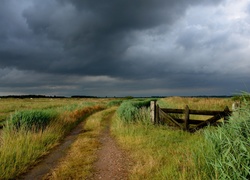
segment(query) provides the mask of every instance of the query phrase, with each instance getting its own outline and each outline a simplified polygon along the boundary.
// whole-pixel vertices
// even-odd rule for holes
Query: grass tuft
[[[143,107],[149,107],[150,105],[150,100],[141,100],[143,101],[135,100],[129,100],[131,101],[126,101],[121,104],[117,111],[117,113],[120,118],[124,123],[129,123],[134,122],[139,119],[135,116],[138,116],[139,109]]]
[[[20,127],[25,128],[23,127],[27,128],[27,130],[32,128],[37,130],[42,129],[43,129],[53,120],[57,118],[58,114],[59,113],[54,110],[51,109],[47,110],[28,110],[16,112],[13,114],[7,122],[10,125],[8,126],[13,126],[14,128],[19,129]]]

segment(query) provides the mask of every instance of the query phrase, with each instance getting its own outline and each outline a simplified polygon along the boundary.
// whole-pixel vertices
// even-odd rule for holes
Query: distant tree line
[[[5,96],[0,96],[0,98],[18,98],[22,99],[27,98],[100,98],[97,96],[80,95],[73,95],[70,97],[63,96],[59,96],[53,95],[54,96],[38,95],[9,95]],[[194,97],[203,98],[230,98],[234,96],[221,96],[211,95],[209,96],[203,95],[201,96],[180,96],[183,97],[187,97],[196,98]],[[159,98],[170,97],[172,96],[151,96],[151,98]],[[135,97],[131,96],[127,96],[122,98],[128,99],[132,99]],[[148,97],[136,97],[139,98],[150,98]],[[123,97],[118,97],[121,98]]]
[[[92,96],[78,95],[74,95],[70,97],[73,98],[99,98],[96,96]]]
[[[0,98],[16,98],[21,99],[30,98],[28,99],[35,98],[68,98],[70,97],[60,96],[53,95],[55,96],[38,95],[8,95],[6,96],[0,96]],[[69,98],[98,98],[97,96],[93,96],[79,95],[74,95]]]
[[[64,96],[53,96],[39,95],[9,95],[5,96],[0,96],[0,98],[17,98],[21,99],[30,98],[67,98]]]

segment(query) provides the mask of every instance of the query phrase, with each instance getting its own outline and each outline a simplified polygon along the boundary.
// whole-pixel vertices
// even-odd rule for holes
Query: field
[[[241,108],[231,116],[229,123],[218,127],[209,127],[192,134],[166,126],[153,126],[145,122],[149,122],[148,109],[141,109],[137,111],[137,120],[131,124],[120,120],[125,118],[121,117],[114,118],[113,124],[113,133],[124,148],[131,152],[132,159],[136,159],[131,170],[130,179],[208,179],[249,179],[250,175],[249,160],[250,160],[249,149],[249,122],[250,118],[249,105],[248,101],[243,100]],[[231,107],[232,99],[210,98],[188,98],[172,97],[158,100],[158,104],[162,107],[175,108],[182,108],[186,105],[193,109],[214,110],[222,110],[227,106]]]
[[[0,122],[5,120],[10,114],[16,111],[24,110],[39,109],[46,109],[63,107],[68,106],[68,107],[77,106],[84,104],[99,103],[103,101],[105,102],[107,100],[93,99],[88,99],[86,100],[74,98],[36,98],[38,99],[28,98],[21,99],[13,98],[3,98],[1,99],[0,100]]]
[[[87,117],[93,113],[104,109],[109,99],[62,99],[1,99],[1,107],[2,123],[4,126],[0,134],[0,179],[9,179],[14,178],[25,172],[39,160],[39,158],[46,154],[62,140],[73,128]],[[34,119],[40,123],[35,122]]]
[[[110,126],[112,136],[123,150],[126,151],[131,163],[128,169],[128,175],[129,179],[241,179],[249,179],[250,172],[249,123],[250,118],[249,105],[248,101],[243,101],[241,109],[232,115],[229,123],[218,127],[209,127],[192,134],[166,125],[153,125],[150,121],[150,114],[148,106],[151,99],[110,99],[106,98],[102,99],[80,99],[64,98],[62,99],[0,99],[1,122],[4,126],[0,134],[0,179],[11,179],[19,177],[40,161],[43,156],[47,154],[65,138],[69,132],[81,122],[86,121],[84,133],[80,134],[68,150],[67,156],[60,160],[59,165],[46,177],[50,179],[61,179],[62,177],[70,179],[85,179],[93,173],[94,163],[99,157],[96,156],[96,152],[100,145],[98,138],[102,128],[108,125],[102,122],[112,113],[113,114]],[[173,108],[184,108],[187,104],[191,109],[204,110],[223,110],[227,105],[230,109],[233,102],[231,98],[195,98],[169,97],[156,100],[160,107]],[[235,149],[235,146],[240,147]]]

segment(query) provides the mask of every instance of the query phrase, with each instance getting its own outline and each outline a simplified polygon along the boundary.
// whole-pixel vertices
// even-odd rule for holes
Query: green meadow
[[[49,153],[52,148],[58,145],[63,138],[75,127],[82,121],[86,121],[85,128],[86,132],[80,135],[72,145],[67,155],[53,172],[52,179],[60,179],[62,176],[70,178],[86,178],[90,176],[92,172],[92,167],[97,158],[95,153],[99,146],[98,139],[98,135],[102,128],[102,123],[110,114],[114,114],[111,120],[111,133],[121,148],[125,150],[131,161],[129,168],[129,179],[178,179],[182,180],[195,179],[199,180],[208,179],[250,179],[250,138],[250,105],[247,98],[242,98],[241,106],[230,118],[229,123],[223,124],[219,127],[212,126],[200,130],[194,133],[185,132],[167,125],[153,125],[150,120],[150,111],[149,104],[152,99],[146,98],[139,98],[101,99],[97,98],[91,99],[64,98],[62,99],[1,99],[1,115],[3,127],[0,133],[0,179],[15,179],[37,163],[40,158]],[[162,107],[169,108],[184,108],[187,104],[191,109],[214,110],[223,110],[226,106],[230,107],[234,101],[232,98],[200,98],[169,97],[157,99],[157,103]],[[69,168],[74,166],[74,170]]]

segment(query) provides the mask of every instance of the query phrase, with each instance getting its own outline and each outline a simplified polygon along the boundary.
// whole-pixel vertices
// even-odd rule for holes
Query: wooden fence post
[[[156,101],[151,101],[150,104],[150,111],[151,121],[154,125],[156,122]]]
[[[240,109],[241,107],[241,102],[239,101],[237,101],[233,103],[232,106],[232,111],[236,111]]]
[[[224,110],[224,122],[228,122],[230,115],[230,111],[227,105]]]
[[[156,124],[160,124],[159,110],[159,105],[156,105]]]
[[[189,108],[187,104],[184,111],[185,116],[184,119],[184,125],[183,129],[186,131],[190,130],[189,129]]]

